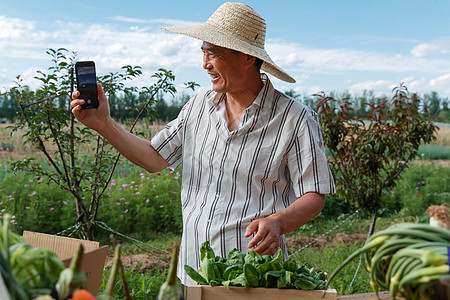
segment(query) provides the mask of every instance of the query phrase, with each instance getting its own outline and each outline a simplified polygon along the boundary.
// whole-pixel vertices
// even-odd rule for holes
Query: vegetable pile
[[[4,217],[4,224],[0,223],[0,299],[25,300],[35,299],[38,300],[62,300],[66,299],[79,300],[91,300],[96,298],[87,291],[87,281],[86,276],[82,270],[82,262],[84,254],[82,243],[80,244],[68,268],[67,269],[55,253],[48,249],[43,247],[39,248],[32,248],[25,240],[22,236],[15,234],[9,230],[10,215],[6,214]],[[115,248],[115,258],[108,285],[103,294],[97,297],[97,300],[114,300],[113,294],[117,271],[120,260],[120,244]]]
[[[304,265],[300,266],[294,261],[290,259],[283,262],[281,249],[279,249],[277,255],[274,257],[267,255],[260,256],[257,252],[251,250],[246,254],[234,249],[230,251],[226,259],[215,255],[213,250],[210,246],[208,240],[202,244],[200,251],[201,257],[200,273],[196,271],[191,267],[185,264],[184,268],[188,275],[200,285],[223,286],[229,287],[236,286],[246,288],[260,287],[269,288],[278,288],[308,290],[323,290],[327,286],[326,275],[323,271],[317,271],[313,268],[308,268]]]
[[[365,258],[365,267],[370,275],[370,284],[378,297],[378,289],[389,290],[391,298],[401,297],[409,299],[438,299],[438,284],[440,277],[449,274],[449,260],[448,253],[450,246],[450,231],[425,224],[404,223],[395,225],[372,235],[364,246],[353,253],[336,269],[330,277],[328,283],[353,259],[363,254]]]

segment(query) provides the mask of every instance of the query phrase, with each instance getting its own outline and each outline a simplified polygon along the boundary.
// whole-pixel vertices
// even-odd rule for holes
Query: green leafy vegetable
[[[305,266],[300,266],[293,260],[289,259],[283,262],[283,256],[280,248],[275,256],[260,255],[252,249],[246,254],[241,252],[236,249],[231,250],[226,259],[215,255],[208,241],[202,244],[200,251],[201,262],[199,273],[191,267],[185,264],[184,268],[188,275],[196,282],[201,285],[208,285],[215,286],[222,285],[228,288],[232,286],[236,286],[246,288],[260,287],[271,288],[296,289],[308,290],[317,289],[324,289],[327,285],[326,277],[325,273]]]

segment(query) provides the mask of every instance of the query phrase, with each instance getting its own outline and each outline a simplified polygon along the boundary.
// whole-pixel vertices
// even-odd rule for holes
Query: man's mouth
[[[220,77],[220,75],[216,74],[209,74],[212,79],[216,79]]]

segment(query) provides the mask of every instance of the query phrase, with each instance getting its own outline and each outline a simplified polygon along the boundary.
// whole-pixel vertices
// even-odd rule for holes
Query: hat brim
[[[162,27],[165,30],[174,33],[182,34],[222,47],[235,50],[258,58],[263,61],[261,68],[263,71],[267,72],[281,80],[291,83],[296,83],[295,79],[288,75],[287,73],[274,63],[265,50],[253,46],[235,36],[231,36],[219,28],[207,23],[203,23],[205,24],[193,25]]]

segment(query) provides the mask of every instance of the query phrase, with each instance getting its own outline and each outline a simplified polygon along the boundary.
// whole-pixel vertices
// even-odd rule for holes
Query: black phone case
[[[97,89],[97,85],[96,76],[95,66],[94,62],[90,61],[81,61],[76,63],[75,68],[76,77],[77,81],[77,89],[80,93],[78,98],[86,101],[81,107],[81,109],[85,109],[98,108],[99,104]],[[90,70],[87,73],[83,74],[86,70]]]

